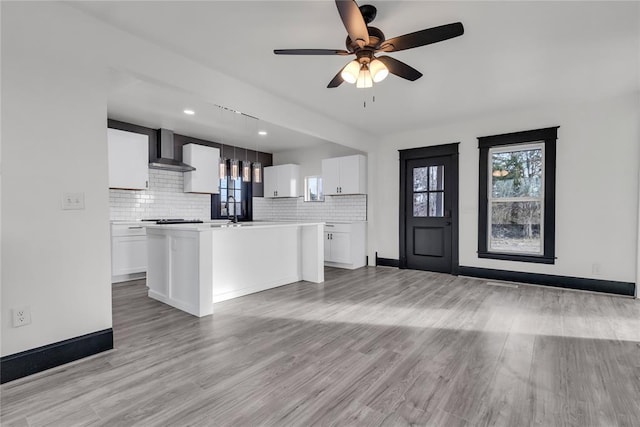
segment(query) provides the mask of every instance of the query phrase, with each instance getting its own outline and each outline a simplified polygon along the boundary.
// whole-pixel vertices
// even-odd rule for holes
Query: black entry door
[[[457,144],[456,145],[456,154],[424,157],[404,156],[403,165],[401,189],[403,193],[401,209],[401,253],[400,266],[406,268],[451,273],[455,273],[457,265]],[[420,149],[425,150],[432,148],[439,153],[439,146]]]

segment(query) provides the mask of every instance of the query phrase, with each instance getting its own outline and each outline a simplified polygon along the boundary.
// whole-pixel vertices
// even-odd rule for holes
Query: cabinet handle
[[[148,188],[149,188],[148,180],[146,181],[145,182],[145,187]]]
[[[140,226],[129,226],[128,229],[141,229],[144,227]]]

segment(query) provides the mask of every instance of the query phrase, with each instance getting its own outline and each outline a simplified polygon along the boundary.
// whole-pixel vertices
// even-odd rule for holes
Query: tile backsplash
[[[183,173],[163,170],[149,169],[149,190],[132,190],[110,189],[110,220],[133,220],[153,218],[178,218],[207,220],[211,218],[211,195],[205,194],[183,193]],[[351,221],[367,221],[367,195],[346,195],[344,196],[325,196],[325,202],[304,202],[302,197],[277,199],[257,197],[253,197],[253,219],[270,221],[285,220]]]
[[[302,197],[296,198],[253,198],[253,219],[273,221],[282,220],[292,220],[296,221],[305,220],[332,221],[367,221],[367,195],[346,195],[344,196],[325,196],[325,202],[304,202]]]
[[[183,193],[183,173],[163,170],[149,169],[149,190],[132,190],[110,189],[110,220],[135,220],[147,218],[174,218],[197,219],[211,219],[211,196],[207,194]]]

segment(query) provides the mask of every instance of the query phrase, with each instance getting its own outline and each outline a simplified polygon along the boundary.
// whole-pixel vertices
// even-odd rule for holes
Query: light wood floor
[[[631,299],[529,286],[515,288],[489,285],[485,281],[439,274],[380,267],[349,271],[327,268],[324,286],[303,282],[217,304],[213,317],[198,319],[148,298],[143,281],[113,286],[115,350],[1,386],[2,426],[82,425],[133,426],[202,426],[417,425],[450,426],[487,425],[512,426],[594,426],[640,426],[640,302]]]

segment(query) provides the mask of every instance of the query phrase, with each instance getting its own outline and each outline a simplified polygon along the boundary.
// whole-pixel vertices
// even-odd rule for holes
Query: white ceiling
[[[350,58],[338,56],[275,56],[272,51],[278,48],[343,48],[346,35],[333,1],[237,1],[81,2],[73,5],[97,18],[288,101],[369,133],[384,135],[483,115],[533,107],[551,103],[576,102],[638,90],[638,2],[477,2],[369,1],[379,9],[373,25],[381,29],[388,38],[434,26],[460,21],[466,29],[463,36],[432,45],[391,54],[422,72],[425,76],[412,83],[392,75],[372,89],[358,89],[346,83],[333,90],[325,86]],[[241,120],[240,126],[225,114],[213,123],[200,114],[188,117],[178,112],[187,107],[212,111],[220,110],[212,104],[157,82],[147,82],[114,72],[113,91],[109,101],[109,116],[153,127],[169,127],[177,132],[204,138],[213,134],[234,141],[247,141],[243,132],[254,134],[253,126],[267,126],[270,136],[261,141],[262,147],[274,151],[317,144],[325,141],[260,121],[251,125]]]

